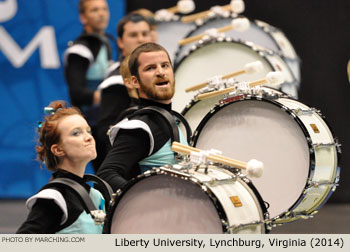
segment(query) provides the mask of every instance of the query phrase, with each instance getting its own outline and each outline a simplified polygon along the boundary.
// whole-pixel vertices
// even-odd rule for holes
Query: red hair
[[[66,103],[62,101],[55,101],[50,103],[49,107],[54,109],[55,113],[54,113],[45,117],[44,121],[41,126],[39,133],[38,143],[36,147],[37,157],[40,161],[44,162],[48,170],[55,171],[57,170],[58,159],[51,151],[51,146],[60,142],[60,135],[57,129],[58,123],[61,119],[67,116],[74,115],[79,115],[83,116],[78,108],[72,107],[70,108],[66,108]]]

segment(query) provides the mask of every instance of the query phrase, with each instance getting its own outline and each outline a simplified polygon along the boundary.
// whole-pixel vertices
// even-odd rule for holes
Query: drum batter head
[[[223,233],[223,228],[218,213],[214,205],[204,192],[197,186],[187,181],[165,175],[153,176],[143,179],[132,187],[121,200],[115,210],[112,221],[111,229],[111,233],[152,233],[165,234],[170,233],[174,234],[179,233]]]

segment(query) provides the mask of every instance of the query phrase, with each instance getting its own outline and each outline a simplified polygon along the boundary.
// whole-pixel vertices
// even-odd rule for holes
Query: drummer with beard
[[[97,173],[97,175],[109,183],[114,191],[122,188],[131,179],[154,167],[159,167],[168,164],[175,164],[175,154],[171,149],[171,133],[165,122],[156,115],[148,114],[140,114],[133,117],[125,118],[111,128],[109,132],[109,136],[112,147]],[[175,88],[175,83],[174,74],[170,58],[166,50],[161,46],[155,43],[150,42],[137,47],[131,54],[129,58],[129,67],[132,85],[136,88],[139,96],[139,107],[155,106],[171,113],[171,100],[174,94]],[[180,142],[187,144],[181,130],[179,130]]]

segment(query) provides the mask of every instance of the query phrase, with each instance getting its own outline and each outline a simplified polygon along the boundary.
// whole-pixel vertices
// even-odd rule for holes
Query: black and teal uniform
[[[124,119],[112,127],[109,135],[112,147],[97,173],[97,175],[109,183],[114,191],[121,188],[131,179],[151,168],[175,163],[175,154],[171,149],[171,133],[165,121],[161,120],[157,114],[141,114],[134,117]],[[140,98],[139,103],[140,107],[155,106],[162,108],[171,113],[171,104],[163,104]],[[179,131],[181,143],[188,144],[180,129]]]
[[[16,232],[20,234],[67,234],[71,233],[82,234],[89,234],[87,233],[97,234],[102,233],[103,227],[102,225],[96,225],[90,214],[86,213],[80,199],[71,188],[59,186],[50,186],[50,187],[42,190],[27,200],[26,205],[29,209],[29,213],[26,220]],[[59,170],[53,174],[53,179],[58,178],[67,178],[73,180],[83,186],[88,193],[96,208],[100,210],[105,210],[105,201],[101,193],[85,183],[84,179],[76,175],[64,170]]]

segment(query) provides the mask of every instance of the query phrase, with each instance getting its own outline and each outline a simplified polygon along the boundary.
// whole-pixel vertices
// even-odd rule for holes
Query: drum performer
[[[87,123],[78,108],[66,108],[62,102],[53,102],[45,109],[48,114],[43,122],[38,124],[39,135],[38,144],[36,148],[38,159],[46,165],[47,169],[53,172],[51,180],[59,178],[68,179],[80,185],[88,194],[96,208],[104,211],[105,207],[105,201],[101,193],[88,185],[84,180],[84,176],[86,165],[92,160],[96,158],[95,141],[91,134],[91,128]],[[91,216],[85,212],[84,208],[80,202],[79,197],[71,188],[63,186],[51,185],[49,188],[47,184],[40,192],[28,199],[26,204],[30,211],[26,220],[17,231],[17,233],[31,233],[38,234],[61,233],[102,233],[102,225],[97,225]]]
[[[131,100],[128,94],[127,88],[125,86],[120,71],[121,62],[138,46],[146,42],[151,42],[151,27],[148,21],[142,15],[131,13],[122,18],[117,25],[117,43],[120,50],[120,57],[119,61],[112,65],[109,70],[109,74],[99,87],[101,94],[101,100],[100,109],[98,117],[97,147],[98,157],[96,161],[97,167],[99,167],[103,161],[110,147],[109,141],[106,133],[111,125],[115,124],[115,120],[122,111],[130,106]]]
[[[109,136],[113,146],[98,171],[98,175],[111,185],[112,189],[115,190],[122,188],[130,179],[152,167],[175,163],[175,158],[174,153],[171,149],[171,133],[164,121],[159,119],[159,116],[146,114],[124,119],[111,128]],[[175,88],[175,82],[173,68],[167,51],[160,45],[153,43],[145,43],[134,50],[130,56],[129,61],[129,68],[132,76],[131,78],[133,86],[137,89],[139,96],[139,107],[155,106],[171,112],[171,100],[174,94]],[[180,138],[181,142],[186,143],[185,139],[179,129]]]

